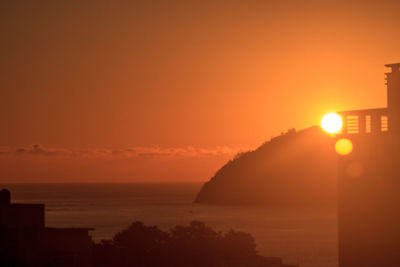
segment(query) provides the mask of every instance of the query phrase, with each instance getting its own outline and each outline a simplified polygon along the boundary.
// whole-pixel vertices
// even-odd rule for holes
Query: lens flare
[[[347,176],[351,177],[352,178],[356,178],[361,177],[364,173],[364,166],[359,162],[352,162],[348,164],[346,168],[346,172]]]
[[[340,131],[342,127],[342,117],[335,113],[330,113],[326,115],[325,115],[322,120],[321,123],[322,128],[327,132],[332,134]]]
[[[343,155],[347,155],[351,153],[353,149],[353,145],[351,141],[349,139],[343,138],[341,139],[339,139],[335,144],[335,149],[338,154]]]

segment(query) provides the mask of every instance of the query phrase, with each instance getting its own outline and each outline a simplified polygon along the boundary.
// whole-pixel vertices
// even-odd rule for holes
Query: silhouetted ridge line
[[[283,135],[273,138],[262,145],[256,150],[238,154],[235,158],[224,165],[209,181],[204,184],[195,201],[198,203],[231,205],[240,204],[285,205],[336,205],[337,159],[333,148],[334,144],[333,138],[316,126],[296,132],[293,128]]]

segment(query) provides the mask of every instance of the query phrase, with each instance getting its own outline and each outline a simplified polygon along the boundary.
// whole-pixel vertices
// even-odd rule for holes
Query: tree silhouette
[[[280,258],[266,258],[258,255],[254,238],[250,234],[233,230],[223,233],[215,230],[208,226],[204,222],[196,221],[192,221],[188,226],[176,226],[167,231],[163,231],[154,226],[146,226],[142,222],[136,221],[127,228],[116,234],[112,240],[103,241],[94,245],[94,267],[116,266],[127,267],[127,266],[144,267],[178,267],[182,266],[200,267],[204,266],[215,267],[243,267],[247,266],[272,267],[282,267]]]

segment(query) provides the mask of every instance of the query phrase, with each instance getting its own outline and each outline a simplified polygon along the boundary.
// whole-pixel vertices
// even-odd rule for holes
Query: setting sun
[[[330,114],[325,115],[322,120],[321,123],[322,128],[327,132],[330,133],[336,133],[340,131],[342,127],[342,119],[338,114],[334,113],[328,113]]]

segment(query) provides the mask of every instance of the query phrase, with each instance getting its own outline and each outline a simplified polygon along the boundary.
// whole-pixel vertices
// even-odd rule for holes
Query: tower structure
[[[383,108],[347,111],[339,112],[343,120],[343,129],[337,138],[347,138],[353,143],[353,150],[350,154],[339,156],[339,206],[338,210],[339,258],[339,267],[376,267],[380,266],[391,267],[400,266],[400,131],[400,63],[385,65],[391,69],[391,73],[386,73],[387,85],[387,108]]]
[[[387,87],[387,102],[388,114],[390,118],[391,122],[391,132],[395,132],[400,134],[400,63],[394,64],[388,64],[384,66],[391,68],[391,72],[386,73]]]

